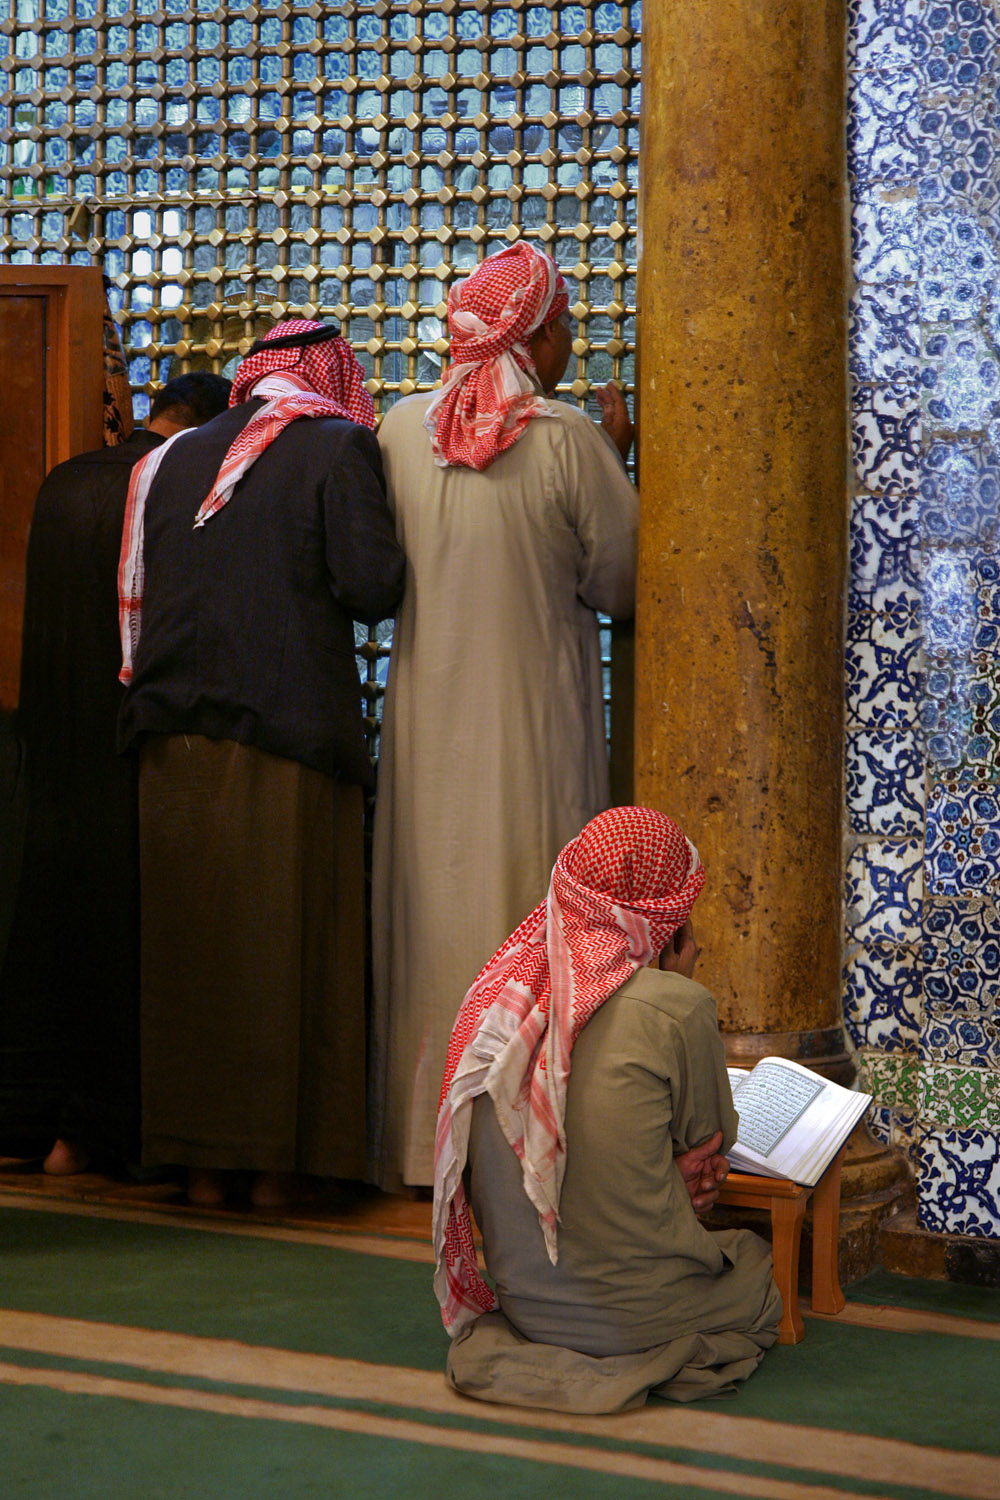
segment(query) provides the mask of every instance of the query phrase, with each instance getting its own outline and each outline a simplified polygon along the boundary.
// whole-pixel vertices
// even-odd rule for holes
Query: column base
[[[931,1232],[920,1228],[913,1208],[909,1206],[884,1223],[879,1234],[880,1262],[883,1269],[897,1274],[983,1287],[1000,1288],[1000,1242],[965,1236]]]
[[[850,1084],[855,1074],[854,1064],[846,1049],[842,1028],[837,1026],[779,1033],[738,1032],[723,1033],[727,1065],[750,1069],[765,1056],[777,1056],[798,1062],[841,1084]]]
[[[848,1141],[841,1176],[841,1207],[838,1260],[842,1282],[856,1280],[882,1265],[880,1234],[887,1221],[914,1201],[914,1189],[905,1155],[873,1137],[865,1121],[860,1121]]]

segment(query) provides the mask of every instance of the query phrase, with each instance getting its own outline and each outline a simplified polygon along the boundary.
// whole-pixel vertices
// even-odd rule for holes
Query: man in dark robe
[[[187,1166],[189,1199],[205,1206],[221,1202],[241,1171],[254,1172],[250,1198],[256,1207],[276,1207],[300,1193],[306,1177],[358,1178],[365,1170],[363,790],[373,779],[364,736],[353,621],[375,622],[392,613],[402,594],[405,562],[387,505],[372,404],[362,368],[337,327],[294,318],[280,323],[252,350],[235,375],[229,412],[195,433],[181,434],[137,468],[126,514],[120,574],[124,680],[132,679],[120,716],[120,745],[139,748],[142,957],[142,1127],[144,1163]]]
[[[116,578],[130,472],[137,461],[178,431],[207,421],[226,408],[231,383],[214,374],[194,373],[170,381],[154,399],[148,424],[119,445],[76,456],[54,468],[42,485],[33,514],[27,557],[20,696],[15,726],[23,753],[27,786],[27,822],[19,883],[0,980],[0,1154],[23,1157],[47,1153],[45,1170],[58,1174],[82,1170],[93,1157],[117,1163],[138,1157],[138,876],[136,763],[116,753],[116,720],[123,695]]]

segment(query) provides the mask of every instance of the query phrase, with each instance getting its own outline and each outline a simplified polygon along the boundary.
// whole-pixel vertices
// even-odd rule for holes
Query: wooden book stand
[[[720,1206],[737,1206],[769,1209],[772,1227],[773,1275],[782,1297],[783,1309],[777,1342],[794,1345],[805,1336],[805,1328],[798,1302],[798,1268],[802,1225],[809,1196],[813,1193],[812,1309],[831,1316],[842,1310],[846,1300],[840,1286],[838,1272],[838,1237],[841,1167],[844,1151],[843,1146],[814,1189],[789,1180],[733,1171],[722,1184],[717,1201]]]

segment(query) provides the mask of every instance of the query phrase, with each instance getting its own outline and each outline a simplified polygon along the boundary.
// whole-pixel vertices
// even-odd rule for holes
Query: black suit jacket
[[[377,440],[368,429],[337,418],[300,419],[287,426],[240,481],[227,505],[195,531],[192,523],[229,446],[262,403],[251,400],[181,437],[164,457],[147,500],[145,523],[145,580],[141,632],[131,684],[119,720],[119,745],[128,748],[141,734],[190,732],[250,744],[354,783],[370,784],[372,770],[364,747],[361,694],[352,620],[373,622],[392,614],[402,594],[405,563],[388,509]]]

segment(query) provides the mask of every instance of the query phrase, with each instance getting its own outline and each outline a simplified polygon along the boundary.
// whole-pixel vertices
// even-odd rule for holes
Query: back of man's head
[[[228,407],[231,382],[220,376],[206,372],[192,372],[169,381],[153,399],[149,416],[149,425],[159,422],[170,425],[177,429],[200,425],[216,416]]]

